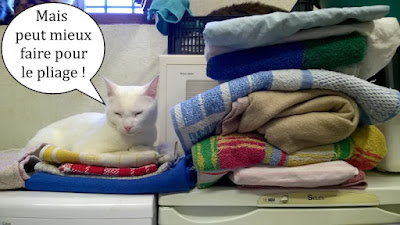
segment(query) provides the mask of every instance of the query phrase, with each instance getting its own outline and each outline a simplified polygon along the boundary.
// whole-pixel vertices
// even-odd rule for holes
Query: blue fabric
[[[195,99],[202,98],[202,104],[192,99],[187,100],[174,106],[170,111],[175,131],[183,147],[186,154],[190,154],[192,145],[214,134],[217,123],[227,114],[231,111],[232,103],[238,98],[246,96],[250,93],[257,91],[264,90],[295,91],[303,89],[323,89],[343,92],[353,98],[358,105],[362,113],[359,124],[378,124],[386,121],[400,113],[400,94],[397,90],[379,86],[364,80],[351,76],[336,72],[324,70],[305,70],[289,69],[285,70],[262,71],[221,84],[207,91],[207,94],[203,93],[193,97]],[[184,121],[194,121],[193,114],[183,114],[181,113],[195,107],[202,112],[207,112],[206,107],[218,107],[221,103],[221,98],[223,99],[225,111],[208,115],[203,115],[202,119],[188,125]]]
[[[236,50],[252,48],[260,46],[272,45],[280,40],[288,37],[303,29],[308,29],[318,27],[335,25],[350,19],[354,19],[363,22],[369,21],[381,18],[388,14],[390,10],[390,6],[366,6],[364,7],[331,8],[305,12],[290,12],[292,13],[277,12],[269,14],[244,17],[215,22],[211,22],[207,23],[203,32],[203,36],[206,46],[224,46]]]
[[[133,194],[145,194],[174,192],[183,191],[187,191],[194,187],[196,182],[196,171],[192,169],[193,163],[190,154],[181,159],[173,168],[158,175],[140,179],[128,180],[87,178],[75,177],[59,176],[41,172],[33,174],[32,177],[25,182],[25,188],[29,190],[38,191],[72,192],[91,193]]]
[[[303,42],[294,42],[285,44],[254,48],[218,55],[210,58],[207,64],[207,76],[216,80],[225,80],[234,79],[260,71],[286,69],[290,68],[293,69],[299,69],[303,68],[303,57],[305,53],[305,50]]]
[[[192,14],[189,8],[189,0],[154,0],[149,9],[147,19],[150,20],[154,14],[158,14],[158,20],[156,26],[160,33],[164,35],[168,35],[168,23],[178,23],[181,19],[186,11],[191,15]]]

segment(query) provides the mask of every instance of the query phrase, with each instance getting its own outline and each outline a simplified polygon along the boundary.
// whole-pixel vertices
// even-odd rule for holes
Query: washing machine
[[[131,195],[72,193],[27,191],[22,190],[20,191],[0,191],[0,224],[3,225],[96,225],[153,225],[157,223],[156,195]]]

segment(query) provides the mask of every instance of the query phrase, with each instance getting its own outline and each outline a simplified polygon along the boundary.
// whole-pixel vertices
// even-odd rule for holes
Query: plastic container
[[[312,11],[313,9],[314,4],[314,0],[298,0],[294,6],[291,11],[293,12],[294,11]]]
[[[168,37],[168,54],[180,54],[199,55],[204,54],[204,47],[203,32],[205,25],[209,22],[216,21],[220,21],[228,19],[240,17],[238,16],[219,16],[197,17],[192,17],[186,14],[179,23],[175,24],[169,24]],[[313,10],[313,6],[314,0],[298,0],[292,11],[309,11]]]
[[[205,27],[206,23],[214,21],[220,21],[228,19],[236,18],[232,16],[222,16],[200,17],[196,17],[184,16],[180,22],[176,24],[169,24],[168,45],[168,54],[180,54],[199,55],[204,54],[204,48],[203,31]]]

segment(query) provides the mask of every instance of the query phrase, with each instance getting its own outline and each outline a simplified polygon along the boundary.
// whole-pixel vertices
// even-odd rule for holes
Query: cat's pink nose
[[[128,131],[133,127],[131,126],[124,126],[125,130]]]

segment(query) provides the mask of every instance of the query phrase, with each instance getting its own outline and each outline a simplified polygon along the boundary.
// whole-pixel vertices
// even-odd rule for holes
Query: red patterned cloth
[[[119,168],[107,167],[93,166],[80,164],[64,163],[59,168],[60,172],[68,174],[91,175],[115,176],[117,177],[130,176],[142,176],[148,174],[153,173],[157,171],[157,167],[155,164],[151,164],[144,166],[136,168]]]

